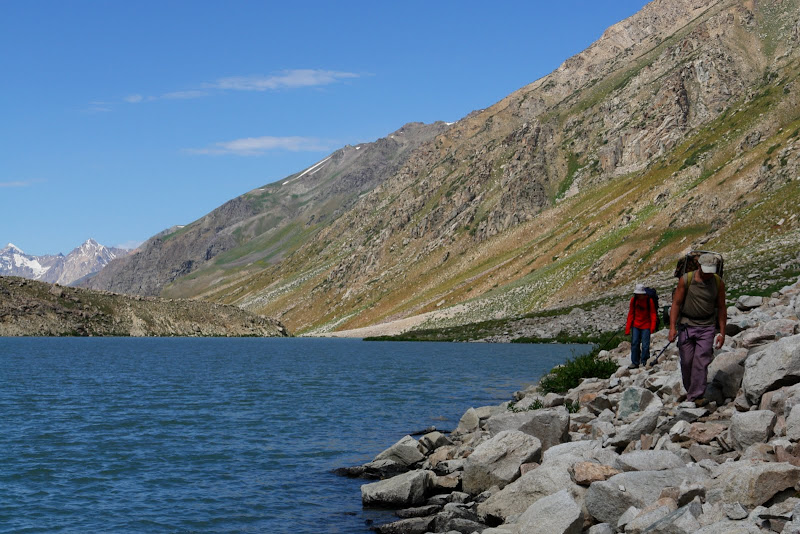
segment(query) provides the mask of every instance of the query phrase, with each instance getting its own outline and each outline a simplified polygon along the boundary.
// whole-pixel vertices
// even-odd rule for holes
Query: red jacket
[[[654,303],[649,296],[642,300],[637,300],[635,296],[630,299],[629,312],[627,317],[625,335],[630,334],[631,326],[641,329],[647,329],[655,333],[657,322],[657,311]]]

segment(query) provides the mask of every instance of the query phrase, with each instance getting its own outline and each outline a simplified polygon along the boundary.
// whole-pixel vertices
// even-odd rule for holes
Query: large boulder
[[[788,337],[794,335],[797,329],[797,322],[793,320],[783,319],[775,319],[768,322],[754,329],[748,331],[741,335],[739,339],[739,344],[745,348],[752,348],[783,337]]]
[[[469,408],[462,416],[457,427],[453,433],[455,435],[467,434],[475,431],[479,429],[480,418],[477,412],[474,408]]]
[[[434,473],[426,470],[418,470],[406,473],[384,480],[361,486],[362,502],[365,506],[391,507],[396,508],[415,506],[423,503]]]
[[[632,386],[625,389],[618,406],[617,413],[618,419],[623,420],[634,413],[644,411],[654,403],[661,404],[660,400],[649,390],[644,388]]]
[[[453,445],[452,441],[445,435],[437,431],[433,431],[424,435],[420,439],[420,444],[425,447],[429,451],[434,451],[440,447]]]
[[[769,345],[763,350],[749,356],[745,362],[745,370],[742,384],[742,388],[751,404],[757,404],[764,393],[784,386],[800,383],[800,335],[782,338],[776,342]]]
[[[645,451],[634,451],[618,456],[614,465],[616,469],[626,472],[631,471],[658,471],[683,467],[686,465],[677,454],[666,450],[649,450]]]
[[[726,352],[722,352],[715,357],[708,368],[708,385],[705,396],[721,404],[726,399],[731,399],[735,398],[740,388],[744,374],[744,364],[749,352],[745,349],[737,349],[737,350]]]
[[[800,480],[800,468],[783,462],[752,462],[741,461],[737,462],[728,462],[720,465],[715,472],[715,478],[707,494],[707,501],[713,504],[718,502],[727,503],[739,502],[743,506],[750,508],[761,505],[783,490],[794,487]]]
[[[483,520],[505,521],[509,516],[521,514],[533,503],[544,497],[551,495],[563,489],[569,489],[574,496],[582,496],[585,490],[574,484],[568,471],[570,466],[584,460],[580,456],[562,455],[555,460],[547,463],[527,473],[478,505],[477,510],[479,516]]]
[[[800,404],[795,404],[786,420],[786,437],[790,440],[796,442],[800,441]]]
[[[424,456],[420,450],[418,442],[412,437],[407,435],[393,445],[376,456],[373,461],[387,460],[395,462],[404,466],[410,466],[420,461],[424,460]]]
[[[775,413],[769,410],[757,410],[740,413],[736,413],[732,415],[729,430],[732,443],[737,450],[741,452],[748,448],[751,445],[758,443],[766,443],[772,435],[777,419]]]
[[[758,528],[755,524],[743,521],[739,521],[723,520],[703,527],[698,530],[696,530],[694,534],[763,534],[762,530]]]
[[[592,483],[585,496],[585,505],[588,511],[596,520],[616,525],[620,517],[631,505],[642,510],[658,499],[664,488],[674,486],[679,487],[683,482],[692,483],[705,483],[708,479],[707,473],[703,468],[696,466],[691,466],[660,471],[638,471],[621,473],[605,481]]]
[[[645,532],[652,534],[694,534],[701,526],[698,519],[702,514],[702,506],[699,500],[695,500],[660,519],[648,527]]]
[[[660,414],[660,409],[652,409],[641,413],[636,419],[629,424],[619,427],[615,435],[609,438],[606,444],[615,447],[625,447],[631,442],[640,439],[643,434],[651,434],[656,428]]]
[[[735,304],[736,308],[742,311],[746,311],[762,306],[763,301],[763,297],[757,296],[741,295],[737,300]]]
[[[549,496],[540,499],[528,507],[526,511],[516,520],[521,532],[535,532],[539,534],[580,534],[583,523],[583,514],[581,508],[575,501],[567,490],[562,490]]]
[[[462,479],[462,486],[465,492],[476,494],[496,485],[502,488],[520,476],[520,466],[525,463],[538,461],[541,457],[541,440],[517,430],[507,430],[499,433],[492,438],[479,445],[467,459],[464,465],[464,471]]]
[[[565,407],[559,406],[554,408],[534,410],[518,413],[509,412],[491,416],[486,423],[486,427],[491,436],[495,436],[504,430],[517,430],[538,438],[541,442],[542,450],[545,451],[552,446],[569,441],[569,414]]]

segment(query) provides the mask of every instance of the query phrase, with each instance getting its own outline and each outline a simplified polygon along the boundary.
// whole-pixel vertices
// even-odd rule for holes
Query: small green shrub
[[[554,368],[545,376],[541,379],[538,390],[543,393],[565,393],[569,390],[579,385],[581,380],[585,378],[608,378],[616,371],[618,367],[615,361],[598,357],[600,349],[596,349],[589,353],[568,359],[563,365]]]
[[[571,399],[566,399],[565,402],[565,406],[568,412],[571,413],[577,413],[580,409],[580,405],[578,401],[577,400],[573,402]]]
[[[544,408],[544,405],[541,399],[537,398],[526,408],[517,408],[515,402],[509,402],[507,409],[514,413],[521,413],[526,411],[530,411],[537,410]]]

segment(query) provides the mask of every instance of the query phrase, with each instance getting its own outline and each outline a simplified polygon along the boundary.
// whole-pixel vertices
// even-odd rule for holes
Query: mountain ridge
[[[209,299],[280,317],[295,331],[311,333],[355,328],[444,309],[426,324],[450,325],[518,314],[626,291],[637,279],[668,286],[674,259],[690,247],[709,246],[731,255],[731,265],[746,268],[762,255],[766,263],[798,248],[796,208],[798,197],[798,94],[800,23],[797,0],[743,3],[726,0],[657,0],[608,30],[588,49],[566,60],[556,71],[526,86],[486,109],[474,112],[418,146],[398,168],[338,216],[305,237],[275,264],[255,263],[210,271],[204,276],[174,277],[161,294]]]
[[[127,255],[130,251],[124,249],[112,247],[106,247],[90,237],[82,244],[71,251],[67,255],[61,254],[36,256],[28,255],[11,243],[0,250],[0,276],[18,276],[50,283],[58,283],[62,285],[71,285],[100,271],[113,259]]]
[[[276,182],[257,188],[231,200],[196,221],[173,231],[156,235],[140,247],[137,253],[112,264],[110,269],[86,282],[87,287],[134,294],[153,295],[160,294],[164,287],[176,279],[193,273],[220,260],[234,269],[251,263],[276,261],[292,250],[296,242],[310,236],[327,221],[337,217],[402,163],[410,151],[430,137],[447,128],[447,124],[441,121],[431,124],[409,123],[385,137],[372,142],[340,148],[310,167]]]

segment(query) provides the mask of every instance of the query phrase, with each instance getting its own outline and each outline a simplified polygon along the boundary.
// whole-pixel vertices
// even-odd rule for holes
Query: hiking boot
[[[639,367],[639,365],[637,364],[632,364],[628,366],[628,369],[632,370],[634,369],[638,369]]]
[[[696,407],[702,407],[708,404],[709,400],[705,398],[698,398],[693,401]]]

